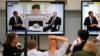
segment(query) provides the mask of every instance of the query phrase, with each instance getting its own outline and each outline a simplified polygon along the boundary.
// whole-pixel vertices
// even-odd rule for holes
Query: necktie
[[[52,25],[54,25],[54,22],[55,18],[53,18],[51,24]]]
[[[95,19],[91,18],[92,24],[94,24],[94,20]]]
[[[18,22],[18,18],[16,16],[15,21],[17,25]]]

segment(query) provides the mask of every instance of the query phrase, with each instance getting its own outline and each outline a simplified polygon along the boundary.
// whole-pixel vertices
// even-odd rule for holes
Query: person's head
[[[53,17],[56,17],[57,16],[57,12],[53,12]]]
[[[38,45],[35,40],[28,40],[27,43],[27,49],[29,50],[33,49],[37,49],[38,47]]]
[[[87,41],[87,42],[83,48],[83,51],[86,52],[91,53],[95,55],[97,51],[96,46],[92,41]]]
[[[17,17],[18,15],[18,13],[19,12],[15,11],[14,10],[13,15]]]
[[[90,17],[93,17],[94,15],[93,11],[89,11],[88,13]]]
[[[49,42],[49,49],[53,48],[58,49],[58,41],[55,39],[51,39]]]
[[[81,40],[88,40],[89,36],[89,32],[86,30],[80,30],[78,31],[78,35],[80,39]]]
[[[16,33],[12,32],[12,33],[7,34],[7,36],[5,44],[9,46],[16,46],[16,45],[18,42],[18,35]]]

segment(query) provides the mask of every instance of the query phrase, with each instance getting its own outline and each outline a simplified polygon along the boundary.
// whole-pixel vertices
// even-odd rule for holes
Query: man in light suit
[[[13,12],[13,17],[10,18],[9,25],[13,26],[12,27],[12,30],[25,30],[24,26],[23,28],[22,25],[23,23],[21,19],[18,15],[18,12],[16,11]]]
[[[100,30],[100,28],[96,26],[98,25],[98,22],[96,18],[95,16],[94,18],[93,11],[89,11],[88,13],[89,15],[90,16],[86,17],[84,24],[85,25],[86,25],[88,30],[96,30],[96,31]]]
[[[53,12],[53,15],[50,19],[46,24],[48,24],[48,26],[46,27],[44,27],[43,31],[45,32],[46,31],[50,29],[51,29],[51,32],[58,31],[60,27],[61,23],[61,18],[57,16],[57,12]],[[58,26],[58,30],[57,28]]]

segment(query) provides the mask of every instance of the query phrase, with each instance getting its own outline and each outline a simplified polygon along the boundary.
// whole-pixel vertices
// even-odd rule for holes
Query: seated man
[[[44,53],[37,50],[38,49],[38,45],[35,40],[31,40],[27,41],[27,47],[28,51],[27,52],[27,56],[44,56]],[[23,52],[21,56],[24,56],[24,54]]]
[[[84,52],[92,54],[92,55],[96,55],[96,47],[95,44],[92,41],[88,41],[88,38],[89,38],[89,32],[87,30],[80,30],[78,31],[78,35],[81,41],[81,43],[77,45],[75,45],[73,49],[73,52],[74,54],[79,51],[83,51]],[[83,54],[82,52],[81,54],[79,53],[80,55]],[[75,55],[74,56],[75,56]]]
[[[74,53],[74,56],[96,56],[97,50],[96,45],[91,41],[87,41],[87,42],[84,46],[82,51],[78,51]]]
[[[15,11],[13,13],[14,16],[10,18],[9,25],[13,26],[12,27],[12,30],[25,30],[24,26],[23,28],[22,25],[23,23],[21,19],[18,15],[18,13],[19,12]]]
[[[84,24],[85,25],[86,25],[88,30],[96,30],[96,31],[100,30],[100,28],[96,26],[98,25],[98,22],[96,18],[95,16],[94,18],[93,11],[89,11],[88,13],[89,15],[90,16],[86,17]]]
[[[87,41],[89,37],[89,32],[86,30],[79,30],[78,33],[78,35],[80,39],[81,43],[77,45],[75,45],[73,49],[73,53],[77,51],[82,51],[83,48]]]
[[[46,27],[44,27],[43,31],[45,32],[46,31],[50,29],[51,29],[51,32],[58,31],[61,24],[61,18],[57,16],[57,12],[53,12],[53,15],[50,19],[46,24],[48,24],[48,26]],[[58,26],[58,30],[57,28]]]
[[[68,39],[66,37],[56,36],[50,36],[48,37],[49,41],[49,50],[44,53],[45,55],[46,56],[65,56],[66,51],[68,47]],[[64,42],[63,43],[62,45],[59,49],[58,46],[58,41]]]

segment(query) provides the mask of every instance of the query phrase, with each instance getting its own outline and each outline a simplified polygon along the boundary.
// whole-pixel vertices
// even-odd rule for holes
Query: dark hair
[[[27,48],[32,49],[36,47],[37,45],[36,41],[34,40],[28,40],[27,43]]]
[[[86,30],[79,30],[78,32],[78,36],[83,40],[87,40],[89,37],[89,32]]]
[[[93,12],[93,11],[89,11],[88,14],[94,13]]]
[[[35,3],[32,7],[32,9],[36,9],[34,8],[40,9],[40,5],[36,4]]]
[[[12,13],[15,14],[19,12],[15,11]]]
[[[12,32],[12,33],[7,34],[7,39],[6,37],[5,45],[10,46],[11,46],[11,44],[13,40],[16,36],[16,33]]]

